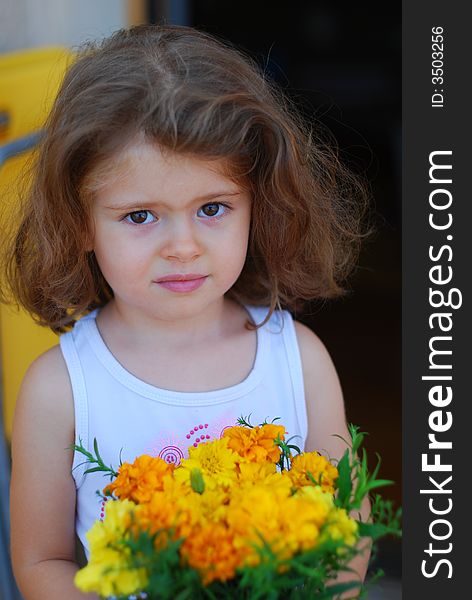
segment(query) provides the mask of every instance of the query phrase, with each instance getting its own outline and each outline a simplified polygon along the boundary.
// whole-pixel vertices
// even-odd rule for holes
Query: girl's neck
[[[201,313],[190,317],[171,320],[150,318],[144,315],[128,311],[113,299],[101,309],[97,317],[97,324],[105,341],[110,340],[141,352],[145,351],[154,352],[157,347],[161,349],[165,347],[168,352],[181,351],[194,347],[200,347],[212,342],[232,335],[243,324],[248,315],[243,307],[232,300],[223,297],[220,301],[209,306]]]

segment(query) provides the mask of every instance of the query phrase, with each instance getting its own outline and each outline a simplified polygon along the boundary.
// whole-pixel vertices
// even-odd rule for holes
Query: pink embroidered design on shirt
[[[224,427],[223,428],[220,433],[219,437],[222,438],[223,438],[225,430],[226,430],[235,426],[236,425],[228,425]]]
[[[184,458],[184,454],[182,450],[178,446],[172,445],[167,445],[159,452],[158,456],[169,464],[173,464],[176,466],[178,466],[183,458]]]
[[[193,447],[197,447],[200,442],[205,442],[211,439],[211,436],[205,431],[209,428],[208,422],[204,424],[200,424],[192,429],[186,435],[186,439],[191,440],[191,444],[193,441]]]
[[[233,414],[227,412],[212,422],[196,420],[193,424],[190,421],[189,428],[183,433],[175,432],[171,433],[167,432],[159,432],[160,436],[155,438],[148,446],[144,453],[154,456],[158,456],[167,462],[177,467],[183,459],[188,458],[188,451],[190,447],[198,447],[199,444],[212,440],[221,438],[225,429],[236,425],[237,421]]]
[[[99,520],[103,522],[103,521],[105,514],[105,507],[108,500],[108,498],[104,497],[106,498],[103,498],[100,504],[100,518]]]

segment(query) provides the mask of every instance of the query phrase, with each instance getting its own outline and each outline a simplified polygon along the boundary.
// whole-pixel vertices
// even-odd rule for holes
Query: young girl
[[[101,474],[84,475],[81,456],[67,449],[75,442],[90,448],[96,437],[105,463],[131,460],[146,452],[178,465],[190,447],[218,437],[241,416],[250,416],[253,425],[277,417],[301,448],[340,458],[346,445],[336,434],[348,440],[342,393],[336,372],[324,345],[311,330],[291,317],[304,300],[337,296],[357,254],[360,208],[353,198],[362,188],[340,166],[334,153],[315,141],[285,97],[275,89],[247,56],[203,33],[189,28],[143,26],[116,33],[96,48],[89,47],[69,70],[49,119],[38,155],[34,181],[5,261],[8,289],[39,323],[61,333],[60,343],[33,362],[22,383],[14,422],[11,503],[13,566],[24,600],[78,599],[84,596],[74,588],[76,531],[87,553],[86,531],[103,516],[104,504],[95,492],[106,484]],[[368,552],[352,563],[361,580],[365,576]],[[369,516],[366,502],[361,518]]]

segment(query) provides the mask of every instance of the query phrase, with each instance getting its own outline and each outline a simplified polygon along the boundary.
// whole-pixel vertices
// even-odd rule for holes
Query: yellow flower
[[[288,548],[283,529],[283,516],[290,490],[280,488],[272,490],[266,485],[256,483],[252,486],[233,490],[228,510],[227,521],[234,533],[235,540],[234,544],[236,549],[245,556],[245,564],[253,566],[260,562],[260,557],[256,548],[263,545],[261,535],[266,542],[270,543],[273,551],[280,556],[284,554],[284,550]]]
[[[296,495],[298,497],[304,498],[317,504],[323,516],[320,524],[325,521],[329,513],[333,510],[334,506],[333,495],[329,492],[325,491],[318,486],[307,485],[302,487],[297,490]]]
[[[148,581],[145,569],[131,569],[128,565],[130,550],[119,543],[128,535],[133,515],[136,509],[135,504],[127,500],[121,501],[107,502],[105,518],[103,522],[97,521],[86,535],[90,545],[90,560],[87,566],[77,572],[75,578],[75,585],[84,592],[95,592],[104,597],[114,595],[129,595],[145,588]]]
[[[294,531],[299,530],[298,541],[301,549],[307,549],[312,547],[321,541],[321,539],[312,539],[307,534],[307,530],[303,528],[303,523],[296,523],[302,514],[303,516],[302,521],[307,521],[315,526],[317,531],[317,538],[320,531],[331,516],[335,508],[332,494],[324,491],[318,486],[305,486],[297,490],[294,497],[296,509],[290,517],[292,526]]]
[[[234,531],[234,547],[245,556],[245,564],[252,566],[259,564],[260,558],[257,547],[261,548],[263,544],[261,537],[270,545],[273,552],[281,559],[288,559],[296,553],[315,547],[319,542],[320,530],[326,522],[333,509],[333,500],[331,495],[322,491],[319,487],[304,487],[292,496],[290,483],[284,488],[270,488],[263,484],[254,483],[253,487],[244,487],[233,491],[228,509],[228,523]]]
[[[338,476],[338,469],[333,465],[323,456],[317,452],[308,452],[295,456],[292,460],[289,475],[295,487],[300,487],[310,485],[314,485],[309,475],[317,482],[321,481],[321,486],[324,491],[334,494],[334,484]]]
[[[240,481],[249,482],[254,482],[264,480],[277,472],[277,468],[275,463],[263,462],[263,463],[249,462],[239,464],[239,473],[238,477]]]
[[[250,428],[238,426],[225,429],[224,434],[224,438],[228,438],[228,447],[236,452],[247,460],[253,462],[263,462],[267,461],[277,463],[280,457],[281,451],[274,441],[279,436],[282,441],[285,435],[285,428],[282,426],[270,424]]]
[[[227,505],[229,501],[229,495],[221,488],[207,489],[203,494],[194,494],[190,497],[187,498],[187,502],[192,504],[195,511],[194,513],[196,517],[201,525],[205,524],[210,521],[215,522],[222,522],[225,520],[227,509]]]
[[[320,524],[323,520],[324,514],[324,506],[310,501],[302,497],[292,496],[284,502],[281,508],[281,526],[285,547],[281,544],[279,552],[283,557],[287,557],[304,550],[312,548],[317,544],[319,535]]]
[[[172,473],[175,467],[158,457],[153,457],[146,455],[140,455],[132,464],[128,463],[123,463],[118,470],[118,475],[116,479],[103,490],[105,494],[112,494],[121,499],[129,499],[137,503],[143,503],[148,502],[154,492],[163,489],[163,481],[164,477]]]
[[[268,486],[275,491],[277,487],[284,491],[288,494],[292,488],[292,483],[289,477],[285,475],[286,471],[281,472],[277,472],[275,463],[263,462],[265,463],[257,463],[251,462],[249,463],[241,463],[239,467],[240,472],[238,478],[240,486],[244,487],[256,484],[260,484]]]
[[[228,448],[228,440],[223,438],[209,442],[200,444],[196,447],[189,448],[189,458],[182,460],[179,466],[174,473],[176,480],[190,484],[190,475],[194,469],[199,469],[202,473],[205,485],[205,489],[213,489],[217,486],[230,486],[237,478],[236,464],[241,461],[241,457]]]
[[[326,527],[323,531],[322,537],[320,541],[324,541],[326,538],[335,540],[336,541],[341,540],[347,545],[352,546],[358,541],[358,523],[347,514],[345,509],[335,507],[331,512],[327,522]]]

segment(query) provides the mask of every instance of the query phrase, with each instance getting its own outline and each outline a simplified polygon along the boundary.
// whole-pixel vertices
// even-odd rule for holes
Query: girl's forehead
[[[161,146],[155,143],[141,140],[130,144],[111,158],[111,164],[124,172],[128,172],[139,167],[144,163],[149,164],[153,164],[162,171],[165,172],[192,170],[205,170],[222,176],[225,168],[225,161],[222,159],[211,159],[193,154],[185,154],[176,152]]]
[[[221,158],[211,158],[190,154],[178,153],[147,141],[139,140],[131,143],[105,161],[89,176],[88,189],[95,192],[109,188],[133,186],[159,185],[161,189],[169,188],[170,190],[191,185],[196,187],[210,185],[219,185],[230,191],[236,191],[244,186],[231,175],[231,167],[229,161]]]

